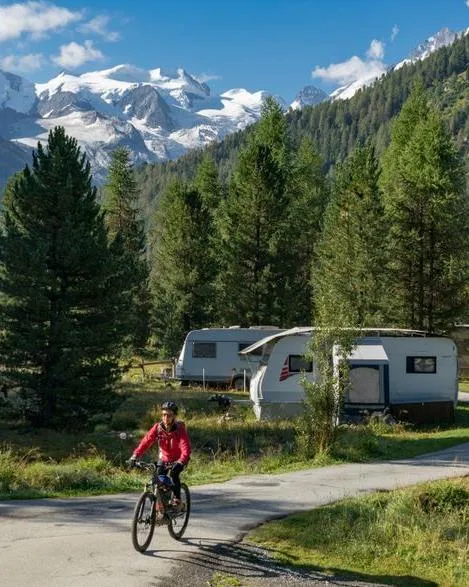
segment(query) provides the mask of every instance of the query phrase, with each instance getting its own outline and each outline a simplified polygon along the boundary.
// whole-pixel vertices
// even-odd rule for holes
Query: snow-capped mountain
[[[332,100],[336,100],[340,99],[342,100],[351,98],[357,91],[373,83],[386,72],[386,69],[382,68],[378,65],[370,71],[364,76],[344,86],[342,86],[333,91],[328,97]]]
[[[290,104],[290,108],[294,110],[304,108],[302,107],[314,105],[326,100],[329,98],[328,94],[322,90],[314,86],[308,85],[303,88],[297,95],[294,101]]]
[[[233,89],[218,95],[212,95],[209,87],[183,69],[169,70],[160,68],[145,70],[129,65],[120,65],[109,69],[76,75],[64,72],[46,83],[35,85],[19,76],[0,70],[0,189],[10,175],[31,161],[31,150],[36,147],[39,140],[46,142],[49,130],[58,125],[64,126],[67,132],[78,140],[90,160],[95,181],[100,184],[105,178],[112,151],[119,146],[125,146],[130,150],[134,163],[154,162],[177,158],[190,149],[204,146],[233,132],[244,128],[259,119],[262,105],[269,94],[263,91],[251,92],[244,89]],[[290,108],[296,109],[315,104],[329,98],[333,100],[350,98],[361,88],[371,84],[385,72],[385,66],[377,59],[375,69],[367,72],[367,76],[336,90],[329,97],[315,86],[307,86],[300,91]],[[458,36],[469,33],[469,29],[457,34],[445,28],[419,45],[407,59],[397,64],[394,69],[425,58],[438,49],[454,42]],[[280,97],[274,96],[286,111],[289,107]]]
[[[34,84],[17,75],[0,70],[0,110],[5,109],[10,109],[19,113],[27,113],[31,111],[36,101],[36,96]]]
[[[37,146],[39,140],[46,141],[49,130],[58,125],[63,126],[69,134],[76,138],[89,157],[95,180],[100,183],[104,180],[112,151],[119,146],[126,146],[131,151],[134,163],[162,161],[177,158],[191,148],[202,147],[258,120],[263,103],[269,94],[262,91],[252,93],[243,89],[234,89],[212,97],[209,86],[198,81],[182,68],[174,71],[159,68],[147,71],[130,65],[120,65],[110,69],[77,75],[64,72],[46,83],[33,85],[19,77],[0,71],[0,137],[15,145],[19,154]],[[275,96],[286,110],[287,106],[282,99]]]
[[[339,88],[330,94],[331,100],[344,99],[349,99],[360,89],[372,84],[377,79],[388,71],[396,70],[406,65],[412,64],[419,60],[425,59],[434,52],[441,48],[452,44],[456,39],[462,35],[468,34],[469,28],[459,33],[454,32],[447,28],[443,28],[434,35],[429,37],[415,48],[408,57],[395,65],[386,68],[382,63],[380,67],[380,62],[376,62],[376,66],[363,77],[345,86]]]
[[[450,45],[458,38],[458,34],[445,27],[433,36],[431,36],[421,43],[411,52],[410,56],[394,66],[394,69],[398,69],[407,64],[412,64],[419,60],[427,58],[430,54],[443,47]]]

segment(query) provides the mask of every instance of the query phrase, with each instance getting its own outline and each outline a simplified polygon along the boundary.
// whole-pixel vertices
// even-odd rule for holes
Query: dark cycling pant
[[[174,483],[174,488],[173,492],[175,497],[179,500],[181,497],[181,489],[180,474],[185,467],[180,463],[176,463],[174,464],[161,461],[156,462],[157,469],[156,470],[156,475],[169,475]]]

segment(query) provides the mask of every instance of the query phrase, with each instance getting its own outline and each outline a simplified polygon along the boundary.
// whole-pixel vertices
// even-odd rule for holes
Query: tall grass
[[[81,433],[49,430],[24,429],[13,423],[0,420],[0,498],[101,493],[139,489],[143,479],[138,473],[128,471],[124,464],[145,432],[160,416],[159,406],[165,399],[174,399],[180,406],[180,416],[185,422],[190,434],[193,450],[191,461],[184,477],[190,484],[222,481],[242,473],[277,473],[302,468],[345,462],[353,462],[413,456],[469,440],[469,408],[460,406],[457,411],[457,422],[453,427],[425,429],[414,429],[408,426],[344,426],[339,429],[334,444],[329,450],[306,456],[298,445],[298,421],[292,420],[258,422],[249,406],[234,404],[227,418],[217,403],[208,400],[214,392],[195,388],[183,389],[173,384],[150,381],[143,383],[125,383],[122,390],[124,399],[116,413],[104,414],[90,429]],[[246,400],[245,393],[229,391],[229,396]],[[154,448],[145,456],[150,460],[157,457]]]
[[[469,586],[469,479],[463,479],[430,483],[403,490],[376,493],[366,497],[350,499],[303,514],[297,514],[280,521],[270,523],[256,529],[247,540],[272,548],[282,562],[295,566],[325,570],[334,574],[353,574],[397,585],[421,585],[423,581],[433,581],[442,586]]]
[[[18,456],[11,447],[5,446],[0,449],[0,497],[5,498],[20,498],[49,497],[69,495],[87,495],[135,490],[141,486],[141,481],[137,476],[127,474],[119,467],[114,466],[106,457],[93,450],[86,456],[68,459],[59,463],[51,460],[45,461],[37,460],[37,455],[33,452],[22,457]]]

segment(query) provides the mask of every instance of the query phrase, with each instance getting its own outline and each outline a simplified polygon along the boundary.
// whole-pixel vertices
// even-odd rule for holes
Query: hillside
[[[465,35],[449,46],[445,46],[422,60],[401,64],[371,85],[358,91],[351,99],[325,102],[298,110],[290,110],[286,116],[291,139],[296,143],[304,136],[312,137],[329,171],[349,154],[358,141],[373,140],[378,154],[382,152],[389,140],[390,121],[397,115],[416,81],[420,80],[428,91],[428,96],[441,110],[460,147],[467,156],[469,152],[469,35]],[[246,140],[253,126],[228,136],[222,141],[202,149],[193,150],[177,160],[153,165],[145,165],[138,170],[138,177],[146,210],[152,208],[171,177],[177,176],[190,181],[204,153],[210,154],[217,164],[221,178],[225,180],[229,176],[239,148]]]

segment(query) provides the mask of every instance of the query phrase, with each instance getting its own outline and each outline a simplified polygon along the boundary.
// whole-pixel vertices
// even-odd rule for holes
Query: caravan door
[[[349,385],[346,398],[346,403],[365,404],[380,404],[384,403],[384,399],[380,382],[380,366],[365,366],[353,365],[350,367],[349,380]]]
[[[386,353],[382,345],[372,341],[361,341],[353,350],[348,359],[350,369],[349,374],[349,384],[344,399],[345,409],[362,409],[366,408],[377,409],[383,408],[387,404],[389,397],[389,361]]]

